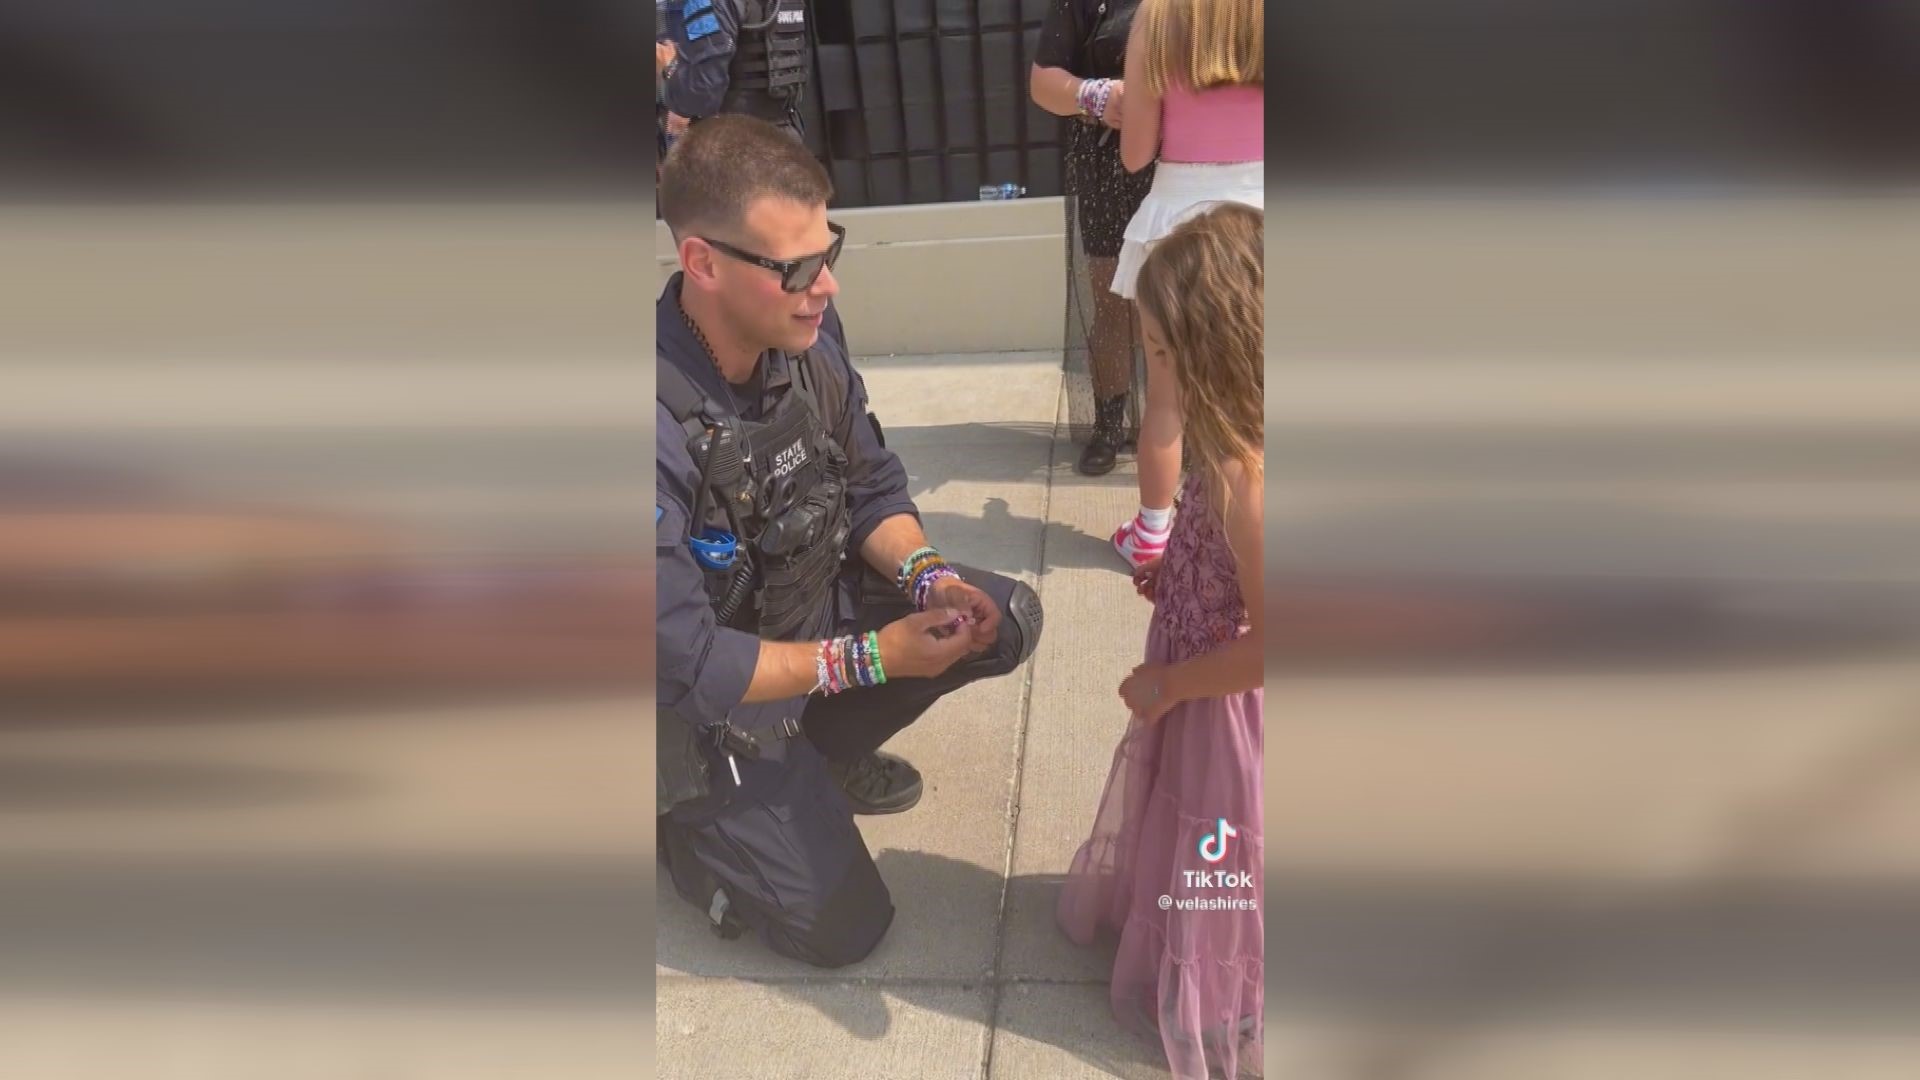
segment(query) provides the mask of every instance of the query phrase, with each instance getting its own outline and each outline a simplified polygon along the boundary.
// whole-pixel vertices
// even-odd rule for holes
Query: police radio
[[[690,449],[702,462],[702,471],[694,502],[688,543],[697,561],[707,571],[726,571],[732,569],[738,556],[739,540],[733,533],[704,525],[708,498],[716,483],[729,491],[737,487],[744,477],[745,469],[737,437],[730,426],[723,423],[710,428],[701,436],[696,436]],[[723,506],[723,510],[731,516],[731,507]]]
[[[689,452],[702,463],[699,487],[696,492],[688,544],[698,564],[706,571],[728,576],[727,586],[715,600],[716,617],[723,626],[731,623],[751,593],[753,575],[743,563],[734,496],[751,498],[743,492],[747,466],[735,429],[722,420],[690,440]],[[704,525],[708,497],[717,487],[721,492],[721,509],[735,532]]]

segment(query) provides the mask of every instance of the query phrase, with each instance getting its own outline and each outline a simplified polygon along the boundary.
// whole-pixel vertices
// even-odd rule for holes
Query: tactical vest
[[[793,382],[771,412],[758,421],[747,421],[700,390],[685,372],[671,364],[659,365],[657,396],[686,433],[696,468],[702,467],[711,451],[724,458],[736,447],[740,468],[708,475],[704,520],[688,523],[695,536],[710,527],[734,534],[739,552],[731,569],[706,573],[706,587],[719,624],[775,641],[811,640],[828,636],[835,622],[834,596],[852,527],[846,484],[848,458],[832,433],[840,424],[848,387],[808,353],[791,359]],[[657,797],[662,809],[708,792],[705,759],[696,749],[700,734],[678,718],[661,718]],[[720,730],[709,734],[724,749],[749,754],[760,739],[798,735],[796,725],[784,724],[765,731]]]
[[[736,49],[729,71],[729,88],[722,112],[746,112],[778,123],[791,117],[795,112],[808,77],[808,16],[805,0],[740,0],[740,24]]]

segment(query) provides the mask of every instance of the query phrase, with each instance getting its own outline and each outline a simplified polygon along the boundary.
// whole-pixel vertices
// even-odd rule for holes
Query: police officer
[[[775,951],[824,967],[844,966],[869,954],[891,924],[893,905],[851,815],[905,811],[919,800],[924,783],[912,765],[877,748],[943,696],[977,679],[1010,673],[1033,652],[1042,626],[1037,596],[1009,578],[945,563],[924,536],[900,460],[886,448],[832,302],[842,230],[825,216],[832,184],[803,145],[757,118],[723,116],[694,125],[665,163],[658,197],[681,264],[657,303],[657,625],[660,845],[676,889],[726,937],[751,929]]]
[[[675,42],[680,34],[680,18],[681,0],[656,0],[656,35],[655,39],[656,137],[657,162],[663,161],[670,149],[671,141],[668,125],[669,112],[665,104],[665,75],[676,56]]]
[[[804,129],[797,108],[809,74],[806,0],[682,0],[677,20],[676,57],[665,77],[665,105],[671,112],[697,121],[725,113],[743,113],[761,118],[799,137]]]

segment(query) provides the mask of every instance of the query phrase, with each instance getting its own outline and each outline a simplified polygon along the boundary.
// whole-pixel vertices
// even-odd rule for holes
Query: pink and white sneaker
[[[1137,516],[1117,528],[1112,538],[1112,542],[1116,550],[1129,564],[1131,568],[1136,569],[1164,553],[1170,530],[1157,533],[1149,532]]]

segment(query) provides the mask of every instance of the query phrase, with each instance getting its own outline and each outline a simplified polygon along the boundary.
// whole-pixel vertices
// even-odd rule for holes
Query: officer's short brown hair
[[[730,233],[738,231],[753,200],[764,197],[783,197],[807,205],[826,205],[834,191],[828,174],[801,141],[763,120],[739,114],[725,114],[694,123],[671,149],[663,165],[658,194],[662,216],[677,239],[699,231]]]

